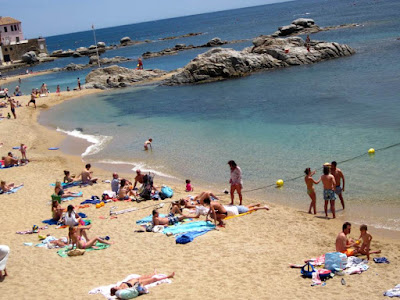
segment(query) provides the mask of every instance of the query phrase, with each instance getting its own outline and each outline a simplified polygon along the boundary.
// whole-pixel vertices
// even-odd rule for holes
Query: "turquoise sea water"
[[[184,179],[191,178],[193,183],[207,186],[219,192],[228,186],[229,172],[227,161],[233,158],[243,170],[245,190],[268,186],[280,178],[287,181],[283,189],[270,187],[246,194],[267,201],[275,201],[307,209],[309,201],[302,178],[292,181],[286,180],[301,175],[306,167],[319,168],[326,162],[337,160],[346,177],[346,211],[339,211],[339,215],[359,223],[364,222],[377,227],[400,230],[399,146],[378,152],[372,157],[365,155],[345,163],[340,162],[367,152],[370,147],[381,148],[400,142],[400,62],[398,58],[400,23],[398,16],[400,1],[385,1],[361,0],[357,1],[298,1],[140,24],[98,30],[99,39],[111,43],[126,35],[139,39],[150,39],[193,32],[206,32],[201,36],[178,40],[140,45],[108,52],[107,56],[123,55],[134,58],[146,51],[159,50],[177,43],[200,44],[216,36],[227,40],[249,38],[274,32],[278,26],[284,25],[299,17],[311,17],[321,26],[360,22],[360,27],[317,33],[310,38],[347,43],[358,52],[353,56],[329,61],[318,64],[260,73],[244,78],[202,85],[173,87],[151,86],[122,89],[67,102],[42,114],[41,123],[70,132],[78,127],[98,145],[86,152],[85,160],[92,161],[125,162],[177,178],[184,184]],[[183,66],[203,50],[182,52],[178,55],[146,60],[145,67],[169,70]],[[50,86],[74,84],[77,76],[82,78],[90,71],[86,70],[81,72],[52,74],[30,79],[22,84],[27,89],[44,81]],[[80,47],[91,32],[48,38],[49,49]],[[144,141],[150,137],[154,139],[154,152],[142,152]],[[318,210],[322,210],[322,187],[317,186]],[[240,49],[251,44],[243,43],[228,47]],[[128,63],[124,66],[133,67],[136,63]],[[61,60],[51,64],[62,64]]]

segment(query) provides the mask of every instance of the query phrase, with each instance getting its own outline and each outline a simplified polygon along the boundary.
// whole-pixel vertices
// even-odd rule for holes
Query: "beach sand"
[[[0,299],[103,299],[102,295],[88,295],[89,290],[99,286],[115,283],[130,274],[149,274],[155,269],[161,273],[177,272],[171,284],[163,284],[151,289],[144,299],[359,299],[381,299],[384,291],[399,283],[400,241],[381,237],[371,228],[373,249],[380,248],[391,264],[376,264],[371,261],[369,270],[361,275],[345,275],[346,285],[341,284],[340,276],[327,281],[326,286],[311,286],[311,280],[300,278],[300,269],[289,269],[289,263],[301,263],[306,259],[334,251],[336,234],[341,231],[342,220],[325,220],[321,215],[314,216],[292,208],[272,204],[269,211],[260,211],[241,217],[228,220],[226,228],[210,232],[185,245],[176,245],[173,237],[152,233],[137,233],[133,231],[142,228],[136,225],[135,221],[150,214],[152,207],[120,215],[115,219],[108,218],[110,206],[117,206],[118,210],[131,207],[143,208],[159,202],[150,201],[139,203],[125,202],[109,203],[99,209],[92,207],[78,210],[87,214],[94,225],[88,233],[90,237],[108,235],[116,243],[106,250],[87,252],[84,256],[60,258],[54,250],[25,246],[24,242],[39,243],[38,234],[20,235],[14,232],[31,229],[33,225],[45,225],[40,222],[51,217],[50,199],[53,189],[49,184],[63,179],[63,170],[67,169],[76,174],[82,170],[84,165],[81,158],[46,149],[59,145],[65,137],[61,134],[37,124],[39,112],[70,98],[100,92],[96,90],[83,90],[41,98],[37,101],[38,109],[24,107],[30,96],[18,97],[24,105],[17,109],[17,120],[0,120],[1,135],[0,142],[5,143],[0,149],[2,157],[14,147],[24,143],[28,146],[27,155],[32,161],[26,166],[0,170],[0,179],[18,184],[24,182],[24,187],[15,194],[0,196],[0,244],[7,244],[12,249],[7,265],[9,275],[0,285]],[[110,184],[100,182],[111,178],[111,172],[94,168],[94,176],[101,178],[99,184],[84,188],[74,187],[72,191],[83,191],[83,198],[63,203],[64,208],[69,204],[76,205],[93,195],[101,196],[102,192],[110,189]],[[174,187],[174,200],[188,194],[184,192],[185,184],[166,182]],[[59,237],[67,235],[67,229],[56,229],[52,226],[40,234],[49,234]],[[264,199],[245,200],[246,204],[257,201],[267,205],[270,200],[267,193]],[[358,238],[360,229],[353,225],[351,237]],[[224,203],[230,202],[227,194],[220,199]],[[119,174],[132,180],[135,174]],[[167,203],[159,212],[167,213]],[[0,110],[5,116],[9,108]],[[201,187],[196,186],[196,193],[202,191]],[[323,204],[319,198],[318,210]]]

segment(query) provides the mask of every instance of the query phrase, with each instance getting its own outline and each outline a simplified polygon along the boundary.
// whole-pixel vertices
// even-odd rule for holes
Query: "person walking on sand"
[[[30,106],[30,103],[33,103],[35,110],[36,108],[36,99],[37,95],[35,89],[32,89],[31,95],[31,99],[30,100],[26,106]]]
[[[335,189],[335,193],[339,196],[343,209],[345,208],[344,201],[342,193],[343,192],[345,191],[345,180],[344,176],[342,172],[338,167],[337,169],[337,165],[336,161],[333,161],[331,164],[331,171],[330,169],[331,174],[335,177],[336,185]],[[341,182],[343,179],[343,187],[341,187]]]
[[[314,184],[319,184],[320,180],[316,181],[311,177],[316,173],[316,171],[312,171],[312,173],[310,168],[306,168],[304,172],[305,172],[306,176],[305,177],[305,181],[307,188],[307,193],[311,199],[311,201],[308,213],[310,214],[312,213],[312,209],[314,210],[314,214],[316,214],[316,195],[314,187]]]
[[[324,187],[323,196],[325,201],[324,208],[326,217],[328,217],[327,211],[328,203],[330,201],[330,205],[333,216],[334,219],[335,217],[335,198],[336,200],[334,189],[335,191],[336,182],[334,177],[331,173],[330,175],[330,170],[329,166],[325,165],[324,164],[323,171],[323,175],[321,175],[320,179],[322,182]]]
[[[230,160],[228,163],[230,167],[230,179],[229,183],[231,184],[230,194],[231,198],[231,202],[230,205],[234,205],[234,192],[237,191],[239,198],[239,205],[242,205],[242,193],[241,193],[243,185],[242,178],[242,172],[239,166],[238,167],[234,160]]]
[[[144,144],[144,149],[146,152],[149,148],[149,146],[152,151],[152,138],[149,138]]]
[[[81,84],[79,76],[77,79],[78,89],[81,90]]]
[[[9,98],[8,100],[10,104],[11,113],[13,114],[15,120],[17,118],[16,116],[15,107],[16,107],[15,103],[13,99]]]

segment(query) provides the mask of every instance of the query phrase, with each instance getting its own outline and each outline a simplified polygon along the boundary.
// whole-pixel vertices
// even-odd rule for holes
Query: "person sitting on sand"
[[[129,185],[128,185],[126,180],[125,179],[121,179],[120,184],[120,186],[118,194],[118,200],[129,200],[130,198],[130,196],[134,196],[134,195],[133,191],[129,188]]]
[[[53,220],[58,222],[62,217],[64,209],[63,211],[63,209],[57,200],[53,200],[52,203],[52,208],[51,206],[52,212],[52,218]]]
[[[74,176],[72,176],[70,175],[70,171],[66,170],[64,170],[64,176],[65,174],[63,181],[63,183],[68,183],[66,184],[73,183],[74,181]]]
[[[189,218],[191,217],[186,215],[176,216],[172,213],[169,214],[168,217],[159,217],[159,214],[157,210],[156,209],[152,211],[152,222],[154,226],[157,225],[165,225],[163,226],[173,225],[183,220],[184,219]]]
[[[370,258],[370,254],[374,254],[373,253],[377,254],[381,253],[381,250],[374,251],[370,251],[370,245],[372,240],[372,236],[367,230],[367,225],[364,225],[364,224],[360,226],[360,235],[359,239],[363,240],[362,241],[362,243],[358,251],[358,253],[362,254],[367,256],[367,260],[371,259]]]
[[[131,279],[131,280],[124,282],[123,282],[118,286],[111,288],[110,292],[111,296],[112,296],[116,295],[118,298],[118,291],[134,287],[136,285],[145,286],[155,282],[174,277],[175,273],[173,271],[173,273],[167,276],[163,277],[156,277],[157,274],[155,273],[151,275],[146,275]],[[138,289],[139,294],[141,293],[145,293],[146,291],[142,289]],[[143,290],[142,292],[140,291]]]
[[[82,194],[78,195],[80,194],[72,192],[67,191],[67,189],[63,189],[60,181],[57,181],[55,185],[55,191],[54,191],[56,195],[60,196],[61,198],[76,197],[82,197]]]
[[[148,149],[149,146],[152,151],[152,138],[149,138],[144,144],[144,150],[147,151]]]
[[[89,240],[88,236],[86,231],[91,228],[91,225],[85,227],[85,223],[79,215],[75,212],[74,207],[73,205],[69,205],[67,208],[67,212],[63,215],[62,220],[63,224],[71,227],[78,226],[79,234],[80,235],[81,235],[86,239],[84,240]],[[69,236],[69,239],[72,240],[72,236]]]
[[[72,243],[71,251],[75,246],[75,244],[78,249],[87,249],[91,247],[95,249],[97,247],[92,247],[98,242],[99,242],[103,244],[112,245],[113,243],[114,242],[109,242],[98,237],[96,237],[88,241],[86,241],[82,235],[81,236],[80,231],[78,227],[69,227],[69,232],[71,237]]]
[[[306,168],[304,172],[305,172],[306,176],[305,177],[305,181],[307,188],[307,193],[311,199],[311,201],[308,213],[310,214],[312,213],[312,209],[314,210],[314,214],[316,214],[316,196],[314,186],[314,184],[319,184],[320,180],[316,181],[311,177],[316,173],[316,171],[312,171],[312,173],[310,168]]]
[[[351,231],[351,223],[347,222],[345,222],[342,227],[342,232],[339,233],[336,239],[336,252],[340,252],[345,254],[348,256],[353,256],[358,253],[358,249],[350,249],[353,248],[357,248],[357,243],[352,239],[348,239],[347,236]]]
[[[13,188],[17,188],[18,187],[23,186],[23,184],[21,184],[17,186],[16,187],[14,183],[6,184],[6,181],[1,181],[0,186],[0,190],[4,193],[11,191]]]
[[[141,184],[143,184],[144,180],[143,177],[144,179],[144,175],[142,174],[140,169],[137,169],[136,172],[137,176],[136,174],[134,185],[133,188],[135,189],[138,182]]]
[[[85,168],[81,173],[79,176],[81,179],[83,184],[90,184],[90,185],[97,182],[98,178],[93,178],[92,175],[93,172],[91,170],[90,172],[91,164],[86,164]]]
[[[323,194],[323,195],[325,202],[324,207],[326,218],[328,218],[327,208],[328,206],[328,202],[330,202],[331,211],[334,219],[335,217],[335,199],[336,201],[335,192],[336,182],[334,177],[331,173],[330,175],[330,167],[325,165],[323,168],[323,175],[321,175],[320,180],[322,181],[324,189]]]
[[[8,152],[8,154],[4,159],[4,166],[6,167],[10,167],[16,165],[18,165],[19,164],[19,160],[13,157],[12,153],[10,152]]]

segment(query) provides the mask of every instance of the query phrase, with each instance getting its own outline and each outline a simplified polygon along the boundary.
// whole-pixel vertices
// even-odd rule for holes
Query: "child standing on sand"
[[[21,157],[22,155],[22,160],[25,160],[26,162],[29,161],[26,156],[26,152],[27,146],[22,143],[21,143],[20,147]]]
[[[194,190],[191,184],[191,180],[187,179],[186,180],[186,190],[184,191],[189,192],[195,191]]]
[[[367,230],[367,225],[364,225],[364,224],[360,226],[360,234],[361,232],[359,239],[363,240],[360,248],[358,252],[367,256],[368,261],[370,257],[370,254],[374,253],[378,253],[382,252],[380,250],[372,252],[370,252],[370,245],[372,240],[372,236],[371,235]]]

